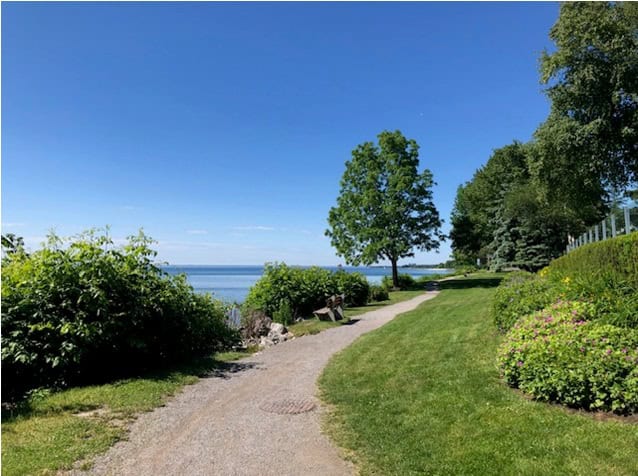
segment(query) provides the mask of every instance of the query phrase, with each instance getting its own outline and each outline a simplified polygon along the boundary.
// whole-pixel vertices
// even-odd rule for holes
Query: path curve
[[[355,323],[326,330],[318,334],[294,339],[230,364],[227,371],[219,375],[204,378],[195,384],[188,386],[164,406],[142,415],[133,423],[128,439],[117,443],[105,454],[96,458],[91,473],[102,475],[172,475],[260,475],[294,476],[303,475],[339,476],[353,474],[353,468],[340,457],[339,451],[320,430],[321,407],[318,402],[316,381],[331,356],[351,343],[359,336],[383,325],[399,314],[413,309],[439,293],[428,292],[408,300],[354,317]],[[266,402],[283,398],[309,399],[317,404],[317,409],[308,413],[285,415],[266,412],[258,408]]]

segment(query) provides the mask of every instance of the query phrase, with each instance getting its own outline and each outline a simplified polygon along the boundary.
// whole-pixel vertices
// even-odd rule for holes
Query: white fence
[[[625,207],[614,211],[598,224],[589,228],[586,232],[576,237],[568,235],[568,244],[565,252],[569,252],[585,244],[601,241],[638,230],[638,207],[634,206],[632,207]]]

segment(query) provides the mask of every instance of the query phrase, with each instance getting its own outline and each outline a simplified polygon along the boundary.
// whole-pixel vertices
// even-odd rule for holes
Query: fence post
[[[588,232],[588,243],[592,243],[593,241],[593,236],[591,228],[590,228]]]
[[[629,208],[627,207],[626,206],[623,210],[624,214],[625,228],[625,234],[629,234],[630,232],[631,227],[630,220]]]
[[[596,224],[595,227],[595,241],[598,242],[599,240],[599,231],[598,224]]]
[[[611,218],[612,237],[616,238],[616,224],[615,215],[612,214],[610,218]]]
[[[602,222],[602,232],[603,238],[601,239],[605,240],[606,238],[607,231],[606,230],[606,220],[605,218]]]

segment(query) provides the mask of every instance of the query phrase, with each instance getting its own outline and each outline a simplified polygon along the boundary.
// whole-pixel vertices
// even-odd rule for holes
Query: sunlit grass
[[[371,303],[365,306],[347,308],[344,310],[345,320],[336,322],[328,321],[321,321],[315,318],[308,318],[301,322],[290,325],[288,328],[295,336],[299,337],[305,335],[309,335],[316,334],[322,331],[333,327],[337,327],[347,323],[349,319],[358,315],[384,307],[393,304],[413,298],[424,293],[423,289],[415,291],[394,291],[389,293],[389,299],[385,301]]]
[[[561,407],[531,401],[508,388],[500,381],[496,363],[496,350],[500,337],[488,315],[489,303],[497,280],[479,275],[478,279],[462,279],[448,282],[439,296],[373,332],[365,335],[331,361],[319,381],[323,397],[333,408],[324,425],[331,436],[359,466],[363,474],[401,475],[418,474],[534,475],[575,474],[626,475],[638,474],[638,425],[616,421],[598,421],[590,416],[568,411]]]

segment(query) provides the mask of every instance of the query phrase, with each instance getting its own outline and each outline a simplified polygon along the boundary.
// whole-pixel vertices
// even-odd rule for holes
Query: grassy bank
[[[34,398],[12,411],[2,411],[2,475],[54,474],[57,470],[70,468],[76,461],[85,460],[84,467],[88,467],[90,457],[104,451],[125,435],[127,425],[138,413],[151,410],[161,405],[184,386],[196,382],[199,377],[224,370],[224,363],[246,355],[241,353],[229,352],[169,371],[115,382],[109,384],[80,387]]]
[[[507,387],[500,381],[496,365],[496,349],[500,339],[488,314],[489,303],[498,281],[491,276],[445,282],[440,296],[362,338],[331,361],[319,382],[324,400],[333,406],[333,413],[326,421],[327,429],[338,445],[346,449],[365,474],[603,474],[607,475],[638,474],[638,460],[635,456],[638,445],[638,425],[616,420],[599,421],[588,414],[575,413],[560,407],[530,401]]]
[[[312,334],[316,334],[326,329],[339,326],[347,322],[352,317],[393,304],[410,299],[423,293],[423,290],[417,290],[415,291],[394,291],[389,293],[389,299],[385,301],[370,303],[364,306],[348,308],[344,309],[346,320],[337,322],[327,321],[320,321],[315,318],[307,319],[301,322],[290,325],[288,328],[296,337]]]

